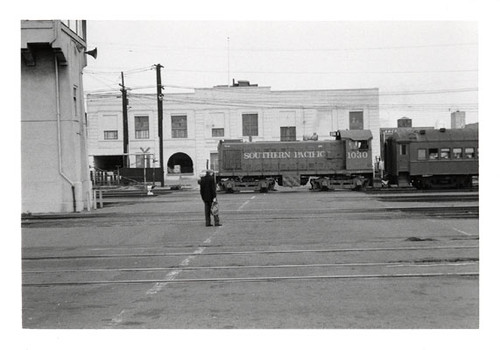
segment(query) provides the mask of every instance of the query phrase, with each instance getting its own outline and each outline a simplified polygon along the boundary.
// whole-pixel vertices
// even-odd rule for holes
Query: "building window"
[[[104,133],[104,140],[117,140],[118,138],[118,131],[116,130],[105,130]]]
[[[78,116],[78,89],[75,85],[73,88],[73,104],[74,116]]]
[[[417,154],[417,159],[420,160],[426,160],[426,149],[418,149]]]
[[[258,136],[258,114],[242,114],[243,134],[243,136]]]
[[[80,37],[84,39],[85,34],[83,28],[83,21],[81,20],[61,20],[61,22],[67,26],[69,28],[76,34]]]
[[[212,128],[212,137],[224,137],[224,128]]]
[[[187,116],[185,115],[179,115],[177,116],[171,116],[172,132],[172,138],[187,138]]]
[[[349,112],[349,129],[352,130],[363,130],[364,126],[363,121],[363,111],[353,111]]]
[[[147,116],[135,116],[135,138],[138,139],[149,139],[149,117]]]
[[[280,130],[280,140],[283,141],[296,141],[296,127],[281,127]]]
[[[150,168],[151,166],[151,159],[149,154],[138,154],[140,155],[136,155],[136,168]]]

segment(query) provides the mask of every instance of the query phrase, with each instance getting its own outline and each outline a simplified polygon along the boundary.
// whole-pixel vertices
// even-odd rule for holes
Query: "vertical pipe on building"
[[[73,207],[73,211],[76,212],[76,204],[75,187],[74,182],[69,179],[67,175],[64,174],[62,167],[62,152],[61,129],[61,119],[60,94],[59,71],[59,67],[56,55],[54,58],[55,66],[56,104],[57,133],[58,151],[58,161],[59,173],[71,186],[72,191]]]

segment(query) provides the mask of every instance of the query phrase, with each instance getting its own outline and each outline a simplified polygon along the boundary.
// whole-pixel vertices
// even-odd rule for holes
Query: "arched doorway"
[[[187,154],[179,152],[172,155],[169,159],[167,163],[167,170],[168,174],[193,174],[193,162],[191,158]]]

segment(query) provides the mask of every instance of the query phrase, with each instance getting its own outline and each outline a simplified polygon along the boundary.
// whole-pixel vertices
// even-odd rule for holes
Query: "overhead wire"
[[[478,42],[468,42],[466,43],[432,44],[424,45],[412,45],[390,46],[363,47],[341,48],[330,48],[326,47],[320,48],[279,48],[237,47],[232,47],[231,52],[330,52],[355,51],[390,50],[415,49],[429,48],[452,47],[478,46]],[[167,49],[170,51],[202,50],[200,51],[223,51],[227,50],[227,47],[203,47],[187,46],[183,47],[167,45],[136,44],[128,43],[115,43],[94,41],[91,46],[107,46],[122,47],[128,49],[132,48],[147,49]]]
[[[216,106],[245,107],[249,108],[292,109],[315,108],[341,108],[350,107],[354,104],[344,103],[337,103],[329,101],[322,103],[298,104],[295,100],[288,103],[284,101],[277,102],[276,100],[259,100],[251,101],[245,100],[202,98],[197,98],[178,96],[182,94],[172,94],[164,97],[164,103],[195,104],[195,105]],[[374,103],[353,103],[366,108],[381,109],[409,109],[414,111],[419,110],[448,110],[452,106],[457,105],[457,103]],[[130,98],[156,101],[156,95],[136,94],[131,94]],[[463,110],[473,111],[478,109],[477,104],[473,103],[463,103],[458,105]]]
[[[429,95],[444,94],[467,93],[474,93],[478,92],[478,87],[470,87],[468,88],[445,89],[431,90],[395,90],[381,91],[377,88],[357,89],[343,89],[309,90],[290,90],[274,91],[267,89],[249,94],[250,90],[235,88],[233,91],[230,87],[227,91],[220,89],[221,97],[216,98],[213,96],[200,100],[212,101],[231,102],[238,101],[231,96],[238,96],[245,97],[244,102],[274,102],[276,98],[296,100],[298,98],[304,98],[310,95],[311,91],[315,92],[316,96],[324,95],[323,98],[341,98],[357,97],[361,96],[366,98],[375,97],[394,96]],[[186,93],[172,93],[164,94],[170,98],[183,98],[187,101],[193,101],[201,99],[192,92]],[[130,94],[133,95],[148,98],[151,96],[156,99],[155,94]],[[155,86],[142,86],[137,88],[149,88]],[[183,87],[181,88],[191,89],[191,87]],[[131,86],[131,90],[137,89]],[[205,90],[212,90],[212,88],[208,88]],[[91,92],[87,94],[93,95]]]
[[[286,74],[305,75],[309,74],[313,75],[322,74],[424,74],[459,73],[478,73],[478,68],[472,69],[460,69],[438,70],[419,70],[397,71],[296,71],[298,70],[290,71],[258,71],[236,70],[231,71],[234,74]],[[166,68],[166,73],[211,73],[224,74],[228,71],[220,70],[183,69],[178,69]],[[87,69],[83,73],[90,74],[119,74],[122,72],[116,71],[99,71]],[[129,75],[143,72],[148,70],[133,72],[132,73],[125,71],[122,73]]]
[[[238,74],[277,74],[304,75],[309,74],[313,75],[322,74],[320,75],[329,74],[415,74],[454,73],[477,73],[479,69],[464,69],[460,70],[459,69],[455,70],[438,70],[430,71],[432,70],[422,71],[255,71],[235,70],[231,73]],[[219,70],[204,70],[182,69],[167,69],[167,71],[172,73],[176,72],[189,73],[221,73],[219,74],[227,73],[227,71]]]

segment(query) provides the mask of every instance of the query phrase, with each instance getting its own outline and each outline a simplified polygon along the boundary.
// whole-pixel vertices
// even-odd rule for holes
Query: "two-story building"
[[[87,63],[85,54],[86,46],[86,21],[36,20],[22,20],[21,25],[21,135],[22,213],[57,212],[68,212],[81,211],[91,206],[91,188],[87,148],[82,72]]]
[[[196,178],[204,168],[217,168],[217,146],[220,139],[242,139],[246,142],[301,140],[314,134],[320,140],[332,139],[330,132],[340,130],[367,129],[373,132],[373,157],[380,156],[379,138],[379,89],[305,90],[273,91],[270,87],[260,87],[245,81],[238,81],[229,86],[216,86],[212,88],[200,88],[188,93],[172,93],[163,95],[163,147],[165,180],[179,176]],[[121,94],[87,94],[87,103],[90,163],[100,169],[112,171],[123,167],[140,168],[159,167],[159,140],[157,98],[156,94],[129,94],[127,107],[128,143],[128,157],[123,158],[124,124]]]

